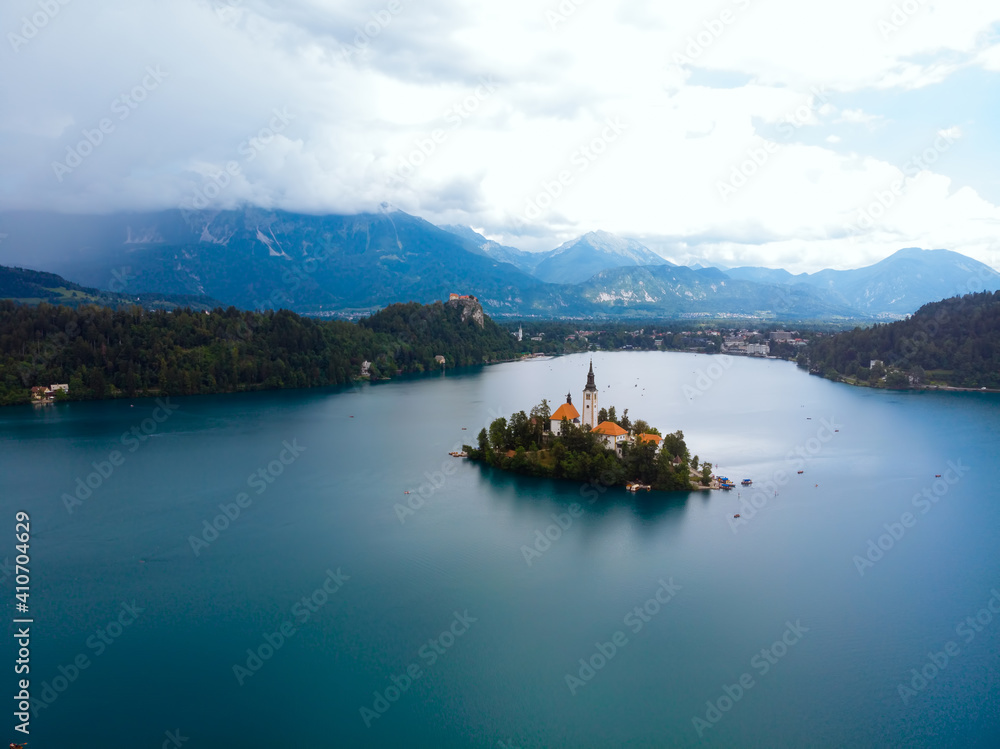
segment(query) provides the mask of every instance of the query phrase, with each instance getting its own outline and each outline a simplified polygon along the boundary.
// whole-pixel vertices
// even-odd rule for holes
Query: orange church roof
[[[626,430],[621,427],[616,423],[608,421],[604,421],[592,430],[593,433],[611,436],[621,436],[627,434]]]
[[[643,433],[638,435],[640,440],[643,442],[653,442],[657,444],[657,445],[662,441],[662,437],[659,435],[651,433]]]
[[[565,418],[571,421],[574,419],[579,418],[579,413],[575,407],[570,403],[564,403],[551,415],[551,419],[554,420],[560,421]]]

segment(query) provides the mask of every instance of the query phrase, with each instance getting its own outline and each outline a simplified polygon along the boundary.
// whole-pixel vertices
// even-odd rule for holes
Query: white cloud
[[[868,114],[859,109],[845,109],[841,111],[836,122],[840,123],[872,125],[882,119],[881,115]]]
[[[372,2],[187,0],[164,6],[151,0],[108,0],[95,10],[72,3],[17,51],[5,47],[0,95],[8,105],[0,115],[0,206],[92,210],[174,207],[204,189],[212,174],[234,161],[239,171],[215,199],[226,206],[248,201],[295,210],[348,212],[372,209],[383,199],[435,222],[474,223],[508,243],[539,250],[594,228],[650,237],[664,247],[754,259],[757,264],[797,263],[803,268],[854,264],[889,254],[900,246],[934,242],[990,261],[997,209],[969,188],[930,171],[885,222],[852,242],[842,234],[845,217],[901,170],[894,154],[851,152],[850,128],[832,128],[835,122],[879,127],[902,140],[933,143],[881,101],[860,107],[848,101],[852,93],[953,86],[955,72],[974,66],[1000,72],[1000,47],[988,43],[1000,9],[971,0],[929,5],[893,20],[893,4],[848,0],[839,4],[736,0],[712,8],[681,2],[564,3],[383,0]],[[73,172],[58,182],[51,167],[104,118],[116,118],[111,102],[138,84],[151,64],[170,74]],[[762,148],[773,148],[745,185],[722,201],[718,185]],[[288,125],[251,149],[248,140],[267,128],[276,108],[294,116]],[[559,192],[541,215],[516,226],[512,219],[550,192]],[[0,27],[18,30],[28,2],[0,9]],[[606,138],[609,118],[622,124],[615,139]]]

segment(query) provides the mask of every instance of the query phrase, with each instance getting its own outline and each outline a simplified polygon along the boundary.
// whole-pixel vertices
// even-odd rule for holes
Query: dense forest
[[[861,328],[814,341],[809,350],[809,367],[814,373],[858,384],[892,388],[922,387],[938,385],[966,388],[1000,388],[1000,292],[983,292],[926,304],[907,320]]]
[[[139,307],[120,309],[96,306],[30,306],[0,300],[0,406],[30,401],[30,387],[68,383],[69,394],[59,393],[56,398],[85,399],[149,395],[181,395],[345,384],[361,375],[363,362],[370,362],[369,377],[378,379],[392,375],[441,369],[436,357],[443,356],[448,368],[513,358],[517,353],[512,335],[487,317],[471,313],[482,309],[474,302],[395,304],[358,323],[307,319],[288,311],[244,312],[233,307],[204,312],[187,309],[150,311]]]
[[[520,411],[508,418],[500,417],[479,432],[476,446],[465,446],[469,458],[501,469],[534,476],[573,480],[598,486],[613,486],[635,481],[660,490],[691,490],[693,473],[698,471],[698,456],[691,457],[681,431],[663,436],[660,449],[653,442],[627,441],[622,443],[620,456],[586,426],[582,427],[563,420],[558,436],[549,432],[550,409],[546,400],[527,413]],[[599,415],[635,434],[660,434],[643,420],[630,421],[626,411],[619,419],[612,408]],[[711,464],[701,465],[701,479],[706,485],[711,475]]]

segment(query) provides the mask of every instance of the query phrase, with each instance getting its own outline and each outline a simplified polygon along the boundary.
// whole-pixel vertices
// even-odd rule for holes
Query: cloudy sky
[[[376,0],[365,2],[306,0],[101,0],[10,0],[0,11],[0,210],[30,208],[83,212],[253,204],[315,213],[372,211],[383,201],[433,222],[469,224],[498,241],[531,250],[547,249],[595,228],[635,237],[675,261],[783,267],[796,271],[868,265],[902,247],[949,248],[1000,268],[1000,4],[978,0],[843,0],[837,4],[787,0],[726,0],[702,3],[655,0],[507,0]]]

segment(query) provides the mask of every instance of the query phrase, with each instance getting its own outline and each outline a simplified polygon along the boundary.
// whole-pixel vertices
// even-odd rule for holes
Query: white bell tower
[[[583,392],[581,423],[589,425],[592,429],[597,426],[597,414],[599,410],[598,403],[598,392],[595,384],[593,366],[591,359],[587,383]]]

